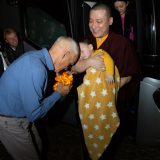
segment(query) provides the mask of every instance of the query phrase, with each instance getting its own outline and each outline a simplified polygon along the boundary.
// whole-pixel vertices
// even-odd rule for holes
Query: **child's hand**
[[[106,79],[107,83],[112,84],[114,83],[114,79],[113,76],[107,76]]]
[[[91,60],[89,62],[91,67],[92,67],[101,71],[105,71],[106,70],[104,62],[104,60],[101,56],[105,53],[102,53],[102,52],[88,59]]]

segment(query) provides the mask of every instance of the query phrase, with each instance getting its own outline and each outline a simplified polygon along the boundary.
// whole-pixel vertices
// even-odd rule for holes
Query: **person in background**
[[[127,118],[128,112],[126,113],[127,107],[131,107],[132,103],[134,103],[135,97],[137,92],[138,92],[140,81],[141,70],[138,57],[135,51],[134,46],[130,43],[128,39],[121,35],[115,33],[110,30],[110,26],[111,26],[113,22],[113,18],[111,14],[111,10],[109,6],[105,4],[101,3],[96,3],[91,9],[89,15],[89,27],[92,34],[88,38],[93,45],[95,49],[102,49],[108,53],[109,53],[118,69],[120,75],[121,81],[121,87],[118,93],[117,103],[116,107],[120,118],[120,125],[116,132],[113,136],[111,142],[100,158],[100,160],[107,159],[113,159],[115,149],[123,138],[126,133],[125,130],[128,126],[126,122],[130,125],[130,128],[134,128]],[[79,62],[76,65],[76,67],[72,67],[74,72],[81,73],[87,70],[91,66],[97,69],[103,70],[105,68],[102,60],[99,54]],[[87,153],[85,156],[87,157]]]
[[[136,49],[137,43],[136,45],[137,41],[137,30],[136,15],[134,10],[129,9],[129,2],[130,4],[129,0],[114,0],[114,7],[117,12],[118,10],[118,14],[115,14],[114,21],[112,27],[113,30],[118,33],[124,36],[130,40],[134,45]]]
[[[5,70],[6,70],[7,66],[6,60],[4,56],[3,47],[3,35],[2,37],[3,33],[3,31],[0,27],[0,78],[2,74]]]
[[[3,50],[4,53],[9,63],[8,65],[18,58],[18,57],[22,55],[24,51],[22,42],[21,41],[19,37],[17,32],[13,29],[11,28],[7,28],[3,30],[4,45]]]
[[[12,63],[2,75],[0,79],[0,119],[0,140],[4,145],[8,151],[15,160],[39,160],[40,158],[38,153],[41,147],[41,142],[37,131],[33,123],[38,119],[44,117],[47,113],[61,97],[66,95],[71,91],[71,86],[67,86],[60,84],[57,86],[56,90],[49,95],[45,95],[48,83],[48,72],[52,70],[57,73],[65,69],[69,66],[75,63],[79,57],[79,46],[72,38],[68,37],[59,37],[48,51],[46,48],[40,50],[27,52],[20,57]]]
[[[89,67],[86,71],[86,75],[84,77],[83,82],[77,89],[78,93],[79,115],[80,118],[86,145],[90,155],[91,159],[98,160],[99,158],[110,143],[112,136],[116,131],[119,125],[119,117],[116,108],[116,104],[117,96],[120,84],[120,78],[119,73],[110,55],[101,49],[93,51],[93,45],[84,41],[79,43],[81,52],[79,61],[86,59],[97,54],[104,54],[102,55],[106,67],[104,71],[97,70],[93,67]],[[97,144],[98,148],[95,148]],[[95,147],[92,145],[95,144]],[[98,127],[96,130],[96,126]]]

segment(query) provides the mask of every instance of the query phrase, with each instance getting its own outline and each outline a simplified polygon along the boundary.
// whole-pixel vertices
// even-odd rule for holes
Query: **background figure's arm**
[[[132,78],[132,76],[129,76],[125,77],[121,77],[120,85],[120,89],[122,87],[129,82],[130,82],[130,81]]]

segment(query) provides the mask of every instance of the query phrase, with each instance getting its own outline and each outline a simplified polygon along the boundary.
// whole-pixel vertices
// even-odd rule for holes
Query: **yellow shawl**
[[[94,55],[100,52],[105,52],[105,53],[102,57],[104,58],[104,62],[106,66],[106,71],[103,72],[95,69],[91,67],[86,71],[86,74],[83,80],[83,84],[78,87],[77,89],[78,93],[79,113],[80,118],[86,145],[89,153],[92,160],[98,160],[110,142],[112,137],[116,131],[119,125],[119,118],[116,109],[116,102],[118,90],[119,90],[120,78],[118,70],[116,66],[115,67],[113,61],[110,57],[105,51],[101,50],[96,50],[95,54]],[[113,84],[108,84],[106,80],[106,76],[108,75],[108,69],[111,74],[112,70],[115,81]],[[109,63],[113,66],[109,66],[108,64]]]

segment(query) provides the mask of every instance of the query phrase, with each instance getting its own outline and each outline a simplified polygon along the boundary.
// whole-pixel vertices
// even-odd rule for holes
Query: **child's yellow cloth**
[[[78,93],[79,107],[79,114],[80,118],[86,145],[89,153],[92,160],[98,160],[110,142],[112,137],[116,131],[120,123],[116,108],[116,101],[120,83],[120,78],[119,73],[117,68],[114,64],[112,59],[105,51],[101,50],[96,50],[95,54],[102,52],[106,53],[102,56],[104,59],[106,67],[106,71],[103,72],[95,69],[91,67],[87,69],[86,74],[83,80],[83,84],[78,87],[77,89]],[[108,84],[106,80],[108,73],[114,76],[114,78],[115,82],[112,84]]]

